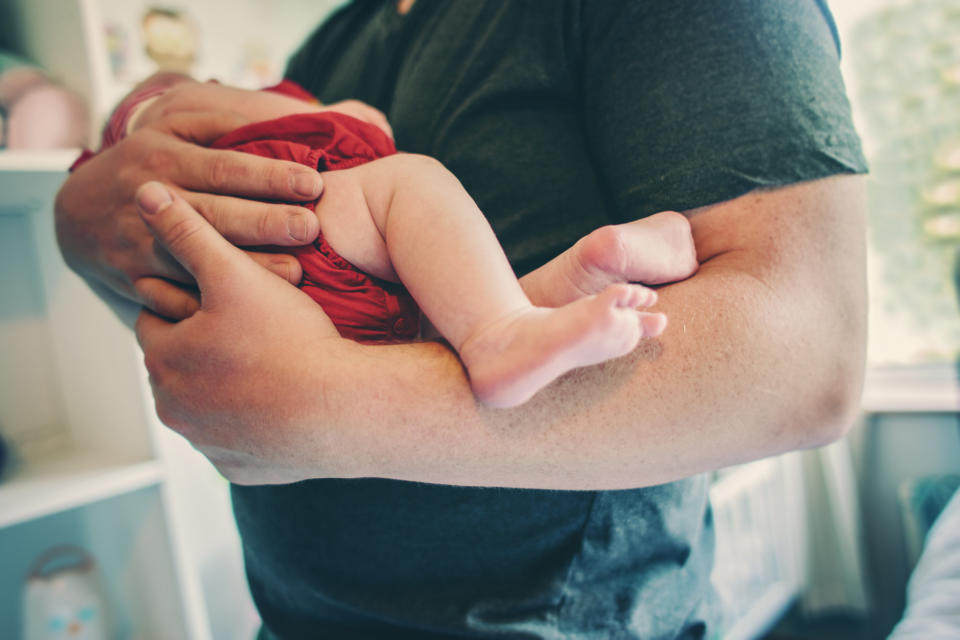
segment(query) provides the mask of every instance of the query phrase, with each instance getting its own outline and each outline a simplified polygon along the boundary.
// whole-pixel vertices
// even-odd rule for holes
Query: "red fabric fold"
[[[325,310],[343,337],[362,342],[383,342],[404,341],[416,338],[419,332],[419,308],[402,285],[381,280],[358,269],[337,253],[321,235],[313,244],[305,247],[273,249],[295,255],[303,267],[303,279],[299,286]],[[236,150],[261,156],[297,162],[321,171],[342,170],[394,154],[396,150],[390,138],[376,126],[337,112],[322,112],[293,115],[242,127],[217,140],[211,148]],[[304,205],[314,211],[315,201]]]

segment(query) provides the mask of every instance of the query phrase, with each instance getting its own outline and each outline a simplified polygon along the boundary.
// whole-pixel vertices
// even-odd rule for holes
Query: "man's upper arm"
[[[862,177],[838,176],[749,194],[689,213],[704,264],[692,278],[660,289],[659,307],[671,320],[666,332],[625,358],[571,372],[520,407],[506,411],[485,410],[475,403],[457,359],[436,344],[353,347],[374,352],[339,359],[343,367],[321,385],[339,405],[351,409],[323,416],[333,427],[335,459],[354,461],[351,475],[468,485],[563,489],[615,489],[660,484],[702,472],[799,448],[819,445],[838,436],[851,419],[862,378],[864,337],[863,224]],[[342,381],[361,379],[378,391],[375,397]],[[373,356],[378,360],[375,368],[361,366]]]
[[[810,398],[808,412],[798,405],[797,420],[810,422],[821,431],[801,443],[809,446],[830,440],[848,426],[859,396],[865,357],[867,299],[866,294],[865,199],[863,176],[843,175],[772,189],[757,190],[736,199],[687,211],[702,267],[700,273],[715,274],[720,271],[737,278],[753,280],[765,295],[764,310],[768,315],[762,329],[771,331],[771,344],[779,346],[781,362],[791,367],[798,395],[808,388],[818,395]],[[740,306],[750,314],[752,301],[733,297],[727,304]]]
[[[835,435],[849,413],[850,398],[857,396],[862,375],[865,336],[864,205],[860,176],[866,169],[839,69],[839,50],[829,18],[819,4],[803,0],[664,3],[608,2],[583,3],[583,71],[585,120],[596,166],[607,189],[613,217],[626,221],[665,209],[686,210],[691,221],[701,267],[690,285],[665,289],[662,299],[676,332],[700,312],[691,306],[699,295],[705,304],[723,304],[729,314],[742,314],[746,335],[724,335],[707,344],[676,344],[687,351],[689,366],[712,361],[711,345],[737,355],[759,349],[784,365],[769,375],[796,377],[795,398],[783,403],[796,418],[782,424],[822,421],[824,431],[796,442],[809,445]],[[720,298],[702,298],[704,285],[720,289]],[[832,379],[831,384],[806,384],[819,379]]]
[[[865,171],[843,91],[832,34],[816,4],[802,0],[747,0],[664,3],[583,1],[582,67],[584,120],[596,170],[614,217],[629,220],[664,209],[689,210],[702,264],[696,276],[661,289],[658,307],[669,315],[671,325],[659,340],[647,342],[631,356],[569,373],[522,406],[505,412],[477,406],[459,362],[447,349],[432,343],[382,346],[338,344],[337,366],[314,383],[324,391],[310,429],[327,435],[323,452],[334,466],[350,461],[346,474],[454,484],[562,489],[609,489],[652,485],[822,441],[837,434],[853,403],[863,367],[863,204],[859,177],[845,175]]]
[[[769,188],[845,173],[861,173],[866,170],[840,73],[838,48],[828,18],[816,3],[805,0],[709,0],[705,2],[643,3],[624,1],[584,3],[582,62],[584,120],[595,164],[609,195],[614,217],[626,221],[665,209],[684,210],[730,200],[758,188]]]

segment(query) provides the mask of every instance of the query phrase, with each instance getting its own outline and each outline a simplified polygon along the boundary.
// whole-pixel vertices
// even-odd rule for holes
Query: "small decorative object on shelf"
[[[156,63],[159,70],[190,74],[197,57],[198,35],[195,24],[186,13],[169,9],[151,8],[145,14],[142,20],[142,27],[145,49],[148,56]]]
[[[87,106],[81,97],[56,83],[41,70],[19,58],[0,51],[0,108],[3,112],[3,132],[1,148],[18,149],[42,149],[80,147],[86,144],[88,131]]]
[[[119,79],[128,77],[130,64],[130,37],[126,29],[121,24],[107,23],[104,26],[104,39],[108,54],[111,71],[114,77]]]
[[[24,595],[25,640],[106,640],[110,635],[105,613],[105,601],[93,557],[82,548],[70,545],[52,547],[36,560],[27,578]]]

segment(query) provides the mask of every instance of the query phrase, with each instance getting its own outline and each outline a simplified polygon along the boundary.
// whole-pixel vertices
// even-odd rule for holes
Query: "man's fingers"
[[[143,305],[155,313],[168,319],[178,321],[190,317],[200,309],[200,300],[199,293],[193,290],[188,290],[160,278],[145,277],[135,281],[134,287]]]
[[[166,115],[153,126],[158,129],[166,131],[183,140],[188,141],[200,146],[208,146],[224,135],[236,129],[251,123],[251,119],[235,112],[223,111],[199,111],[195,112],[184,112]]]
[[[248,117],[225,111],[201,111],[168,115],[132,135],[130,140],[139,135],[141,142],[132,146],[142,152],[133,159],[149,168],[154,176],[159,176],[185,189],[200,192],[223,194],[259,199],[293,202],[311,201],[319,197],[322,190],[322,181],[316,169],[294,162],[262,157],[237,151],[205,148],[222,136],[251,122]],[[157,144],[159,138],[166,144]]]
[[[207,283],[220,279],[223,274],[232,271],[249,263],[243,252],[228,242],[197,212],[180,196],[159,182],[148,182],[139,188],[135,197],[140,216],[157,239],[182,266],[193,275],[202,291]]]
[[[294,162],[272,159],[233,150],[209,149],[182,143],[183,147],[177,154],[177,175],[170,178],[173,182],[186,189],[199,192],[226,194],[255,199],[294,202],[304,202],[318,199],[322,190],[322,180],[317,170]]]
[[[169,329],[173,325],[168,321],[163,319],[148,309],[141,311],[134,325],[134,329],[137,340],[142,350],[145,352],[149,351],[165,330]]]
[[[319,232],[319,224],[316,214],[305,208],[291,205],[273,204],[205,193],[182,192],[184,199],[199,212],[225,237],[236,245],[245,246],[265,245],[294,246],[307,244],[313,241]]]
[[[259,264],[271,272],[294,285],[299,284],[302,278],[302,268],[300,263],[294,256],[286,254],[278,254],[248,251],[247,250],[246,254]]]

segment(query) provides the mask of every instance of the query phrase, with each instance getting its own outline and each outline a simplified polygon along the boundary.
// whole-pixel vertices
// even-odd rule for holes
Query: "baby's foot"
[[[477,398],[488,406],[503,408],[522,404],[542,388],[567,371],[625,355],[634,349],[641,338],[659,335],[667,325],[664,314],[641,312],[636,308],[648,306],[656,300],[655,292],[638,285],[618,284],[608,287],[598,295],[585,297],[565,306],[554,309],[532,307],[498,320],[472,335],[461,346],[460,355],[468,370],[472,387]]]
[[[633,282],[651,285],[679,281],[693,274],[698,266],[689,220],[681,213],[666,211],[624,224],[601,227],[585,236],[555,260],[525,278],[525,287],[532,286],[539,305],[559,307],[587,295],[597,294],[611,284]]]

